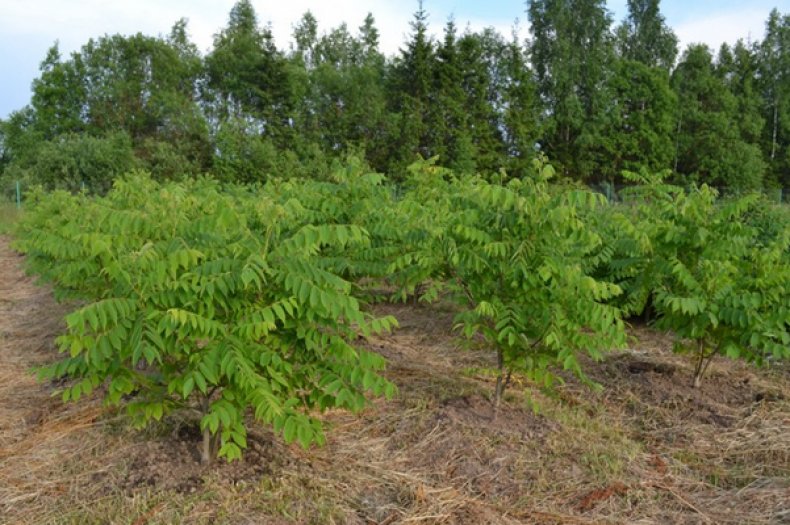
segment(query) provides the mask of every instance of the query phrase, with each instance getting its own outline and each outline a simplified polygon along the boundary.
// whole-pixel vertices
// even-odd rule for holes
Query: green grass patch
[[[21,212],[17,208],[15,203],[0,201],[0,234],[10,234],[13,227]]]

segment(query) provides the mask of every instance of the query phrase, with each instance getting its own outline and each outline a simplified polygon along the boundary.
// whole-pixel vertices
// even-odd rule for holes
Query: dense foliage
[[[21,224],[19,248],[27,253],[32,269],[54,283],[59,294],[79,299],[85,304],[67,317],[67,333],[58,339],[61,348],[69,357],[41,371],[44,377],[68,377],[80,379],[64,391],[64,400],[76,400],[103,384],[106,401],[115,405],[130,397],[127,407],[141,425],[188,405],[199,410],[204,437],[203,460],[213,457],[214,435],[220,438],[219,456],[237,458],[246,444],[245,414],[249,407],[256,419],[282,432],[287,442],[298,440],[303,446],[324,441],[321,424],[310,412],[335,407],[359,410],[365,405],[365,392],[392,395],[395,387],[378,374],[385,364],[381,357],[356,346],[356,338],[393,327],[394,318],[374,318],[363,312],[352,294],[352,284],[333,271],[338,254],[366,248],[371,237],[361,226],[329,221],[293,199],[237,191],[223,194],[212,180],[162,185],[141,174],[119,180],[104,199],[64,193],[36,194]]]
[[[396,319],[366,314],[363,302],[389,288],[391,299],[452,300],[457,304],[457,329],[496,353],[494,412],[514,373],[550,388],[563,369],[586,381],[579,355],[600,359],[606,350],[625,345],[625,319],[651,309],[657,326],[677,335],[677,350],[695,353],[695,386],[699,386],[710,362],[716,354],[761,363],[790,356],[790,219],[785,208],[753,195],[721,200],[709,186],[683,188],[665,183],[660,176],[628,174],[634,184],[624,204],[611,205],[600,195],[574,185],[550,183],[555,169],[538,158],[521,177],[458,175],[429,161],[415,162],[402,186],[391,186],[382,175],[366,172],[359,160],[352,159],[322,178],[273,180],[262,186],[223,186],[209,178],[161,184],[142,172],[121,177],[104,198],[62,191],[33,193],[19,226],[17,248],[27,254],[31,270],[54,284],[58,296],[78,301],[58,342],[66,358],[41,370],[42,378],[68,378],[62,398],[76,401],[99,387],[108,404],[123,404],[141,426],[178,409],[197,410],[204,435],[202,457],[238,458],[245,446],[248,415],[306,446],[325,441],[317,411],[335,407],[356,411],[365,406],[367,394],[392,396],[396,387],[380,375],[385,359],[357,345],[356,340],[397,326]]]
[[[605,302],[621,293],[617,285],[595,279],[587,273],[584,262],[602,242],[601,237],[580,218],[602,204],[602,196],[585,191],[550,187],[549,183],[555,169],[536,160],[531,173],[523,178],[503,178],[495,182],[469,176],[456,177],[431,166],[414,166],[413,186],[400,203],[418,228],[402,254],[392,265],[392,270],[405,272],[407,288],[430,277],[435,284],[425,292],[424,299],[432,299],[442,290],[449,292],[462,308],[456,320],[466,337],[482,336],[488,346],[496,350],[498,375],[495,397],[495,407],[515,370],[549,386],[554,378],[550,368],[559,367],[584,377],[576,355],[581,350],[598,360],[604,350],[624,343],[624,328],[619,309]]]
[[[756,194],[717,201],[717,192],[706,185],[687,189],[662,183],[661,177],[640,177],[644,185],[631,189],[627,205],[609,210],[595,219],[605,241],[593,263],[604,269],[601,273],[621,285],[625,292],[621,306],[626,313],[641,314],[647,307],[655,317],[655,326],[671,331],[676,336],[676,350],[695,353],[694,385],[698,387],[712,358],[721,355],[761,363],[768,359],[783,359],[790,355],[790,227],[785,208],[771,205]]]
[[[679,53],[677,37],[664,21],[659,0],[628,0],[628,16],[616,27],[603,0],[530,0],[525,7],[531,38],[504,37],[492,28],[461,31],[451,19],[440,35],[432,35],[428,12],[420,5],[411,23],[409,36],[395,57],[381,54],[376,21],[369,14],[356,31],[345,24],[323,31],[309,11],[294,26],[292,43],[275,42],[270,27],[262,27],[250,0],[241,0],[231,9],[226,26],[218,29],[211,49],[203,56],[190,41],[186,21],[178,21],[168,36],[110,35],[93,39],[69,56],[61,56],[56,44],[43,59],[30,104],[0,121],[0,192],[8,194],[15,180],[50,188],[108,190],[114,178],[133,167],[147,169],[158,181],[209,172],[224,182],[262,182],[273,177],[310,177],[327,172],[334,161],[354,152],[374,169],[402,182],[415,159],[438,156],[440,164],[460,173],[497,173],[501,167],[516,176],[526,175],[537,152],[549,156],[561,176],[589,184],[623,184],[622,170],[673,170],[672,181],[681,186],[704,183],[731,194],[747,189],[790,188],[790,15],[771,11],[763,39],[723,46],[718,50],[695,44]]]

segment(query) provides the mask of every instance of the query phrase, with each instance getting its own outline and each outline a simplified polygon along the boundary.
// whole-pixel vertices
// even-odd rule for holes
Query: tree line
[[[140,168],[163,180],[209,172],[222,181],[249,183],[276,177],[323,177],[337,160],[352,155],[363,158],[371,168],[403,181],[413,160],[438,156],[440,163],[460,173],[527,173],[536,154],[546,154],[562,176],[585,183],[623,183],[623,172],[668,171],[674,184],[703,183],[736,191],[790,186],[790,14],[771,11],[762,40],[740,41],[716,50],[694,43],[680,53],[678,39],[661,14],[659,0],[628,0],[628,16],[616,25],[603,0],[529,0],[525,6],[532,37],[527,41],[489,29],[459,28],[451,18],[437,38],[429,34],[428,13],[421,3],[411,19],[409,38],[394,57],[382,54],[376,22],[370,13],[356,30],[345,24],[322,32],[310,11],[296,23],[288,49],[277,47],[270,27],[261,24],[250,0],[240,0],[231,10],[227,24],[215,35],[212,49],[203,56],[189,37],[186,19],[177,21],[168,35],[108,35],[91,40],[65,58],[54,44],[41,64],[39,77],[33,82],[31,103],[0,122],[0,180],[3,192],[16,180],[75,190],[83,186],[104,193],[117,175]]]

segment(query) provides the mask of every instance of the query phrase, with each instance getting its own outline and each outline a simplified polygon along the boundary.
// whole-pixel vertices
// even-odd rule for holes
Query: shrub
[[[552,167],[536,160],[532,176],[521,179],[510,179],[502,175],[500,182],[488,182],[478,177],[455,178],[448,172],[426,165],[413,166],[412,189],[403,204],[412,215],[421,218],[412,248],[396,261],[393,269],[409,271],[406,282],[410,285],[429,276],[446,282],[446,287],[462,307],[456,321],[467,337],[479,335],[496,351],[498,375],[494,398],[495,411],[513,371],[523,372],[533,379],[549,385],[556,379],[550,368],[556,366],[584,377],[577,356],[580,351],[599,359],[605,349],[624,343],[624,327],[619,310],[605,302],[620,293],[619,286],[592,278],[585,270],[585,259],[600,245],[601,239],[579,218],[584,211],[605,204],[601,196],[585,191],[555,191],[548,183],[554,173]],[[426,291],[426,299],[434,298],[439,291],[435,287]]]
[[[351,283],[326,268],[325,254],[369,244],[369,234],[357,225],[307,223],[299,206],[284,206],[264,196],[237,191],[221,193],[216,183],[208,179],[160,185],[142,173],[119,180],[105,199],[65,193],[35,194],[22,222],[17,247],[28,254],[31,268],[55,284],[61,295],[81,297],[86,304],[67,316],[67,332],[57,340],[67,358],[40,371],[43,378],[69,377],[77,380],[63,392],[63,399],[75,401],[104,384],[107,403],[125,403],[131,416],[142,426],[180,407],[198,410],[203,437],[202,460],[210,461],[219,439],[218,455],[234,460],[246,445],[245,417],[249,408],[256,420],[273,426],[289,442],[297,440],[304,446],[324,441],[322,426],[312,411],[335,407],[359,411],[365,404],[365,393],[393,395],[396,387],[379,375],[385,364],[382,357],[353,345],[357,338],[395,326],[392,317],[376,318],[364,313],[351,293]]]
[[[662,183],[661,177],[637,177],[643,184],[630,190],[632,198],[623,208],[609,211],[599,223],[607,240],[600,254],[598,271],[619,283],[627,293],[624,307],[627,313],[638,314],[650,303],[656,311],[656,327],[672,331],[676,338],[675,350],[695,354],[694,386],[699,387],[712,358],[721,354],[761,364],[769,355],[780,359],[788,355],[790,311],[790,267],[787,256],[790,236],[790,222],[777,220],[782,212],[766,205],[757,194],[719,200],[716,191],[704,185],[686,189]]]

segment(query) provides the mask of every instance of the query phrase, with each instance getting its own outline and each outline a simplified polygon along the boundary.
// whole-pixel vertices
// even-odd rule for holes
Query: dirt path
[[[55,302],[47,286],[36,286],[34,278],[25,275],[22,257],[10,249],[10,239],[0,236],[0,523],[16,522],[17,510],[24,506],[29,511],[32,506],[41,505],[43,509],[52,498],[57,498],[68,491],[73,480],[63,468],[70,458],[63,455],[64,449],[78,455],[90,440],[83,440],[86,431],[91,425],[99,411],[97,403],[89,402],[84,405],[63,408],[59,399],[52,396],[53,387],[39,382],[31,372],[34,367],[52,361],[56,353],[54,339],[60,330],[65,307]]]
[[[9,456],[18,454],[19,449],[24,447],[25,438],[39,421],[38,413],[51,402],[46,390],[31,375],[31,368],[50,360],[54,350],[52,340],[59,327],[62,308],[54,302],[47,288],[35,285],[33,279],[25,275],[22,266],[22,257],[10,250],[8,237],[0,237],[0,459],[5,459]],[[0,502],[8,503],[9,499],[0,492]],[[0,491],[13,487],[0,485]]]

